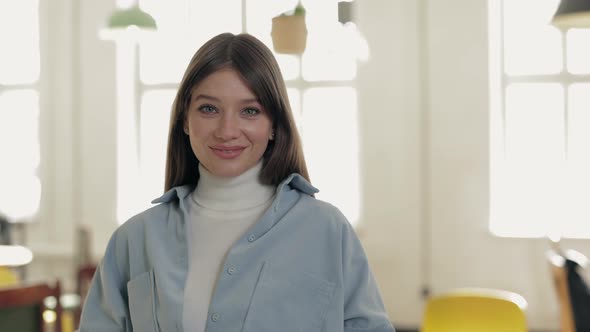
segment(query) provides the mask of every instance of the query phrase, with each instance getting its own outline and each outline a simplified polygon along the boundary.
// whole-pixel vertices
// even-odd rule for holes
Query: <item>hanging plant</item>
[[[271,35],[273,42],[273,48],[277,53],[290,54],[302,54],[306,48],[307,31],[305,19],[306,11],[300,1],[295,8],[289,12],[285,12],[277,16],[272,19],[272,30]]]

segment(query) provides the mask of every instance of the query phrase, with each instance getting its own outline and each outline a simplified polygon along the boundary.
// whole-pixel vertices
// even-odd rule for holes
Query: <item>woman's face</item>
[[[272,124],[269,115],[262,107],[257,98],[237,72],[230,68],[224,68],[209,75],[192,90],[191,99],[185,122],[185,131],[189,136],[192,150],[202,165],[213,175],[224,177],[231,177],[238,176],[257,164],[262,157],[271,138]]]

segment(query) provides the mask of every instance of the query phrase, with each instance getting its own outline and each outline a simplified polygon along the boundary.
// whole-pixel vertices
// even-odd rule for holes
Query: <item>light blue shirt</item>
[[[389,320],[362,246],[350,224],[336,207],[311,197],[317,190],[298,174],[293,174],[279,185],[274,201],[259,221],[234,243],[226,257],[211,300],[205,332],[271,332],[354,331],[389,332],[394,330]],[[174,187],[154,202],[161,203],[132,218],[117,229],[111,238],[93,281],[84,306],[79,332],[121,331],[150,332],[182,332],[183,295],[188,269],[188,250],[186,236],[187,213],[185,200],[195,187],[188,186]]]

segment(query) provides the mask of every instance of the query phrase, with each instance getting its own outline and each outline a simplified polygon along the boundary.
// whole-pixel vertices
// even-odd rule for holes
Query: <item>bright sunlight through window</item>
[[[511,237],[545,237],[590,238],[590,205],[586,202],[590,195],[590,67],[590,29],[571,29],[563,32],[550,25],[550,20],[558,4],[559,0],[490,0],[490,47],[491,103],[490,126],[490,231],[496,235]]]
[[[38,211],[41,192],[41,184],[36,171],[40,162],[39,124],[39,95],[37,84],[40,74],[39,23],[39,0],[23,0],[21,1],[0,1],[0,43],[2,47],[0,54],[0,158],[0,215],[4,215],[12,221],[24,221]]]

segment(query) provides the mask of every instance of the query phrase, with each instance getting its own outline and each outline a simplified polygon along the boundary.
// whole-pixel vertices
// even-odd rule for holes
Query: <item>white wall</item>
[[[387,308],[396,326],[419,326],[422,310],[421,288],[428,285],[435,294],[454,287],[474,286],[502,288],[519,292],[529,301],[529,321],[531,328],[557,328],[557,306],[544,255],[545,241],[496,238],[488,232],[488,138],[487,23],[486,0],[357,0],[358,22],[369,43],[372,58],[361,66],[358,76],[362,157],[362,187],[363,207],[359,232],[380,285]],[[113,43],[97,39],[97,33],[114,5],[114,1],[92,1],[59,0],[46,7],[45,30],[48,35],[48,68],[45,72],[44,114],[42,119],[44,192],[39,222],[29,226],[28,241],[38,254],[29,271],[31,278],[46,275],[68,277],[66,287],[73,290],[73,266],[69,258],[74,252],[74,227],[80,223],[93,227],[95,254],[100,255],[115,224],[116,163],[115,58]],[[580,240],[565,242],[590,256],[590,243]]]
[[[418,21],[417,1],[372,0],[368,1],[358,1],[358,23],[369,44],[370,60],[360,66],[358,79],[360,128],[362,159],[363,194],[360,235],[379,283],[392,320],[397,324],[416,326],[421,314],[421,303],[419,292],[422,282],[420,254],[421,182],[421,126]]]
[[[116,226],[115,214],[116,170],[116,125],[115,50],[113,42],[98,39],[98,33],[114,6],[114,1],[93,1],[60,0],[51,2],[41,1],[41,33],[47,37],[42,49],[46,55],[43,61],[42,83],[41,150],[43,161],[41,167],[43,189],[40,212],[28,227],[26,237],[35,254],[35,259],[27,271],[28,277],[35,279],[54,275],[65,281],[65,289],[74,290],[74,266],[71,259],[75,251],[75,228],[79,225],[91,225],[94,237],[92,245],[97,256],[104,251],[106,241]]]

